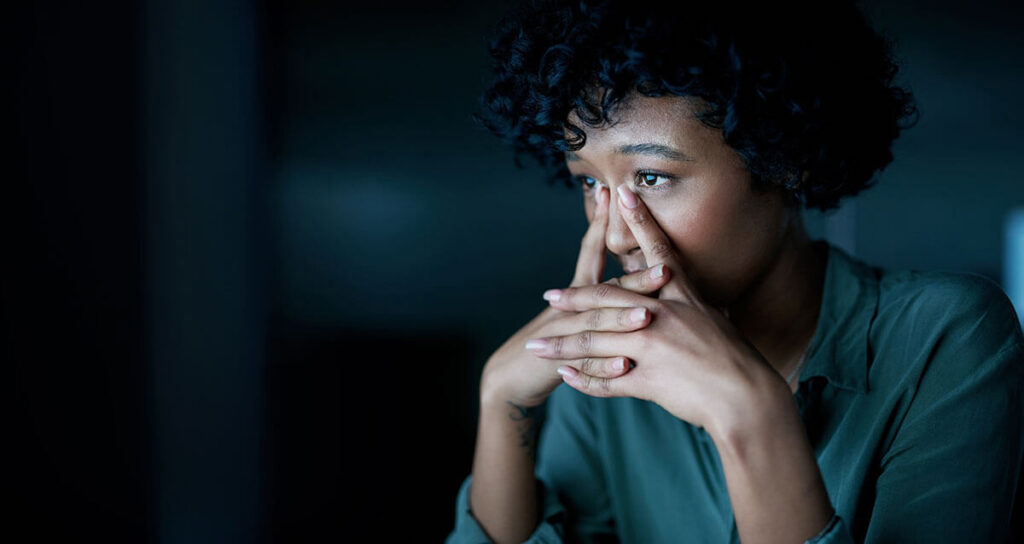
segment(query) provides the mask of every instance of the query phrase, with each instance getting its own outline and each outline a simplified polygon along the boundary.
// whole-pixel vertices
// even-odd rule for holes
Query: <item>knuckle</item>
[[[608,297],[612,291],[612,286],[609,284],[603,283],[598,285],[595,291],[595,296],[598,300],[602,300]]]
[[[646,215],[643,211],[639,210],[635,210],[630,213],[631,222],[638,226],[645,226],[648,220]]]
[[[557,357],[562,355],[564,348],[564,337],[559,336],[553,339],[552,346],[552,351],[553,355]]]
[[[560,297],[558,302],[567,303],[571,303],[574,299],[578,289],[570,287],[570,288],[563,289]]]
[[[589,375],[593,374],[594,359],[588,357],[581,360],[580,365],[579,371],[585,375]]]
[[[586,325],[589,330],[598,330],[600,326],[602,319],[602,310],[592,310],[587,313]]]
[[[633,308],[622,308],[617,311],[617,324],[621,327],[625,328],[629,328],[632,324],[630,318]]]
[[[674,249],[666,240],[662,239],[653,242],[651,250],[655,257],[663,258],[672,257]]]
[[[577,347],[583,355],[587,355],[591,352],[592,338],[592,333],[589,331],[584,331],[576,336],[576,341]]]
[[[597,384],[602,394],[607,395],[611,394],[611,380],[607,379],[597,379]]]

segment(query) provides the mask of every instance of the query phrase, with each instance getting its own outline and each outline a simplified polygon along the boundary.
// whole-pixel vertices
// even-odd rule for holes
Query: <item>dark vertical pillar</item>
[[[5,141],[0,154],[0,362],[0,493],[5,507],[0,511],[0,540],[7,542],[141,542],[148,532],[148,475],[142,332],[140,214],[138,7],[132,2],[56,2],[7,3],[1,27],[4,84],[0,90]]]
[[[262,226],[262,180],[265,173],[258,71],[257,7],[245,1],[197,1],[149,0],[145,8],[144,100],[145,106],[145,235],[147,282],[147,351],[151,366],[156,540],[167,543],[257,542],[262,531],[260,506],[266,315]]]

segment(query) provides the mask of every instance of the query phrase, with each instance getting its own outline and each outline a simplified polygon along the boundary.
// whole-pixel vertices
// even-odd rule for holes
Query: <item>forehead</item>
[[[673,96],[651,97],[635,94],[619,104],[610,116],[614,124],[595,127],[584,125],[575,112],[570,113],[568,120],[586,133],[586,144],[575,154],[584,155],[590,152],[602,152],[635,142],[659,142],[693,150],[706,145],[701,141],[708,136],[705,132],[712,131],[696,118],[695,113],[703,105],[699,98]],[[572,134],[566,130],[565,134],[568,139]]]

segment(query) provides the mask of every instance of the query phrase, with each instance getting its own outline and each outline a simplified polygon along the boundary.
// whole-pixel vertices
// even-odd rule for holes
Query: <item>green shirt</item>
[[[869,266],[830,244],[820,314],[794,400],[802,417],[835,513],[827,527],[809,542],[1004,542],[1011,538],[1011,516],[1024,453],[1024,336],[1012,305],[998,286],[980,275],[946,272],[891,271]],[[563,384],[551,395],[539,440],[536,473],[540,485],[542,521],[528,542],[663,542],[716,543],[739,541],[719,454],[705,431],[675,417],[653,403],[630,398],[593,399]],[[457,497],[455,529],[448,537],[449,544],[490,542],[468,508],[469,477]]]

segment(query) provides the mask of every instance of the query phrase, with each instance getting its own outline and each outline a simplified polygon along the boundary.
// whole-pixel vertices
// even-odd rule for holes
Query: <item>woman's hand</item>
[[[481,383],[481,398],[488,401],[509,402],[519,407],[528,408],[540,405],[563,380],[557,369],[566,361],[554,361],[538,357],[523,348],[530,338],[567,335],[579,331],[588,331],[605,333],[634,331],[648,325],[651,316],[644,305],[615,307],[596,307],[577,311],[548,307],[505,342],[490,358],[484,367]],[[607,188],[599,187],[595,190],[595,214],[583,239],[574,277],[570,286],[577,287],[599,284],[603,273],[605,254],[605,237],[608,221],[608,205],[610,200]],[[663,287],[669,276],[663,273],[664,267],[654,267],[611,280],[622,291],[634,293],[652,293]],[[571,364],[586,370],[590,375],[611,378],[624,375],[629,371],[628,361],[615,355],[605,357],[585,356],[571,360]]]
[[[733,325],[723,311],[705,302],[687,276],[681,257],[644,205],[632,192],[626,191],[619,199],[620,211],[643,252],[648,265],[663,265],[671,271],[670,278],[657,299],[609,284],[575,286],[565,290],[549,292],[550,307],[567,312],[585,312],[603,309],[646,307],[652,315],[651,324],[633,331],[594,331],[582,327],[570,333],[533,336],[529,348],[536,356],[562,363],[565,383],[584,393],[601,397],[626,396],[653,401],[677,417],[700,427],[729,425],[745,417],[743,396],[759,388],[760,380],[778,377],[762,356]],[[585,359],[602,359],[624,355],[635,362],[636,367],[627,374],[614,376],[594,374],[574,362]]]

